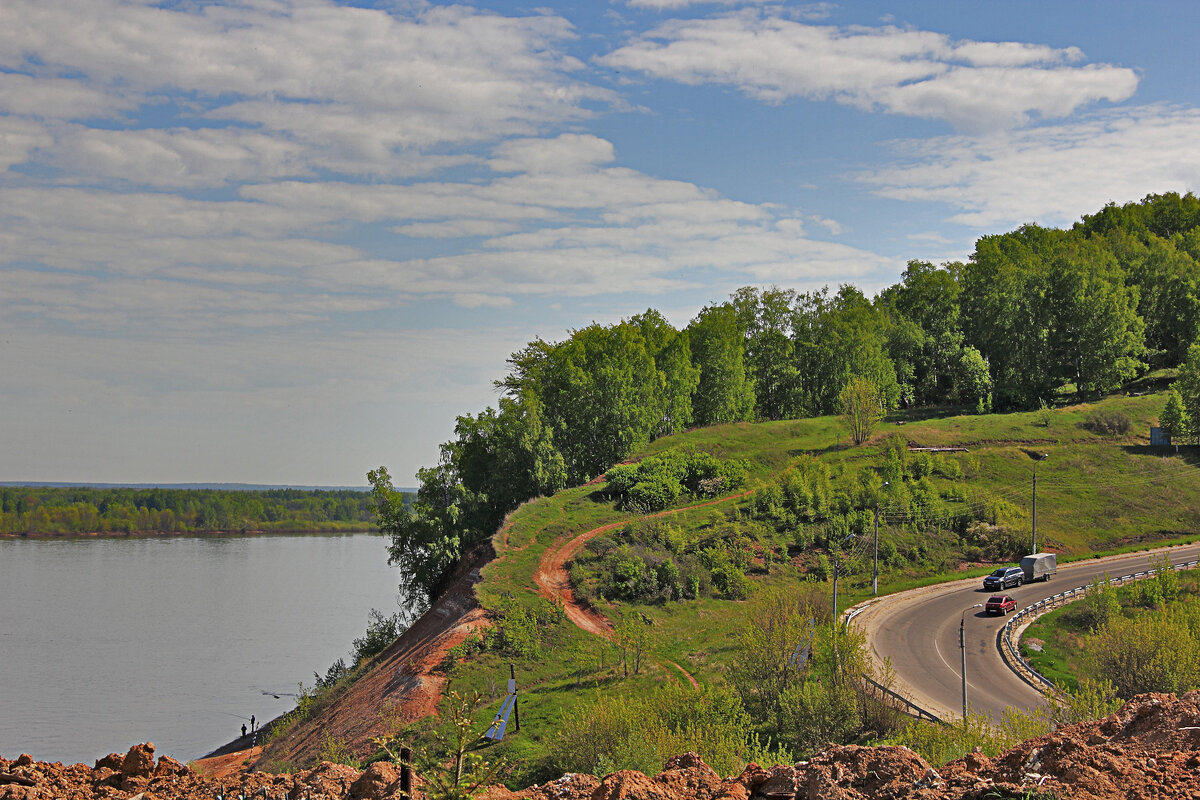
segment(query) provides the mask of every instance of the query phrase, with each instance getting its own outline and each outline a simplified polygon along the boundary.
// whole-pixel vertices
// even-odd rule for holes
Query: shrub
[[[1131,421],[1128,415],[1119,411],[1107,409],[1092,411],[1081,425],[1087,429],[1097,434],[1114,436],[1127,434],[1131,426]]]
[[[494,625],[485,633],[484,646],[488,650],[528,659],[539,659],[542,654],[542,629],[563,622],[563,609],[539,598],[535,602],[535,606],[527,606],[508,596],[503,599],[493,608],[488,609]]]
[[[667,757],[694,750],[721,775],[734,775],[751,761],[767,764],[789,763],[793,760],[790,753],[768,750],[751,731],[751,721],[736,695],[725,686],[705,687],[698,691],[672,683],[648,698],[634,698],[612,694],[598,695],[594,701],[577,706],[565,715],[550,743],[551,758],[557,770],[564,772],[582,772],[600,775],[623,769],[635,769],[651,775],[660,771]]]
[[[1078,618],[1084,627],[1091,630],[1097,630],[1105,626],[1120,613],[1120,604],[1116,591],[1108,582],[1108,575],[1106,573],[1093,579],[1087,591],[1085,598],[1079,604]]]
[[[1110,621],[1089,643],[1088,649],[1095,659],[1099,677],[1112,683],[1120,696],[1127,699],[1138,693],[1151,692],[1168,692],[1179,693],[1200,687],[1200,641],[1186,614],[1175,606],[1152,614],[1140,614],[1133,618],[1119,616]]]
[[[617,497],[624,508],[641,513],[647,513],[664,509],[672,506],[685,491],[694,496],[709,496],[739,488],[745,484],[748,473],[748,466],[742,460],[720,460],[711,454],[691,448],[679,448],[646,458],[636,465],[619,465],[608,470],[606,490],[612,495]]]
[[[383,651],[409,627],[410,623],[409,615],[401,611],[385,616],[379,609],[372,609],[369,613],[369,621],[365,635],[352,641],[352,654],[355,668],[367,659]]]
[[[345,663],[344,659],[339,657],[329,668],[323,679],[318,673],[314,672],[315,683],[318,690],[323,691],[332,687],[349,674],[350,670]]]

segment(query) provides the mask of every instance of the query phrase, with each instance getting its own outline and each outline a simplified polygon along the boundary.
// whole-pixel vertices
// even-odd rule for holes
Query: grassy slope
[[[692,444],[721,456],[744,458],[750,463],[750,489],[766,485],[804,453],[848,466],[878,465],[883,438],[895,433],[924,446],[967,446],[971,453],[952,455],[964,465],[965,477],[957,487],[967,500],[1006,500],[1002,523],[1028,532],[1032,462],[1021,448],[1051,453],[1039,467],[1038,528],[1043,547],[1073,558],[1176,540],[1195,533],[1200,499],[1200,475],[1192,459],[1148,447],[1148,432],[1166,399],[1162,394],[1135,398],[1110,398],[1097,405],[1127,413],[1134,423],[1127,437],[1100,437],[1079,426],[1093,405],[1072,406],[1051,412],[1049,426],[1037,412],[1006,415],[958,416],[886,424],[863,448],[849,448],[835,418],[723,426],[693,431],[656,442],[635,458],[682,444]],[[512,736],[498,747],[530,765],[516,780],[538,777],[536,762],[562,714],[581,700],[609,690],[642,694],[664,681],[685,679],[668,661],[682,665],[702,683],[720,680],[738,634],[744,604],[714,599],[622,608],[610,604],[600,609],[611,618],[624,611],[640,612],[655,621],[653,654],[641,675],[623,678],[614,667],[615,656],[602,641],[563,623],[550,630],[541,657],[514,661],[521,689],[522,735]],[[634,518],[601,500],[590,485],[524,504],[495,539],[498,558],[486,567],[477,590],[485,606],[493,607],[505,597],[531,606],[540,603],[533,578],[543,552],[554,540],[567,539],[601,525]],[[492,701],[487,714],[498,707],[511,659],[478,653],[452,669],[455,688],[476,689]],[[987,572],[991,565],[955,564],[965,571],[950,574],[936,557],[921,567],[911,565],[882,571],[879,591],[886,593],[923,583]],[[744,500],[675,515],[671,521],[698,537],[705,528],[737,514]],[[870,566],[842,582],[843,607],[870,594]],[[755,585],[796,584],[802,571],[786,564],[767,575],[754,576]],[[883,529],[880,534],[901,541],[950,542],[954,535],[931,537],[902,529]],[[586,676],[576,684],[579,663]]]
[[[1025,632],[1023,641],[1035,640],[1042,641],[1041,652],[1025,647],[1026,654],[1034,668],[1060,686],[1075,688],[1080,679],[1097,678],[1095,665],[1091,661],[1085,644],[1090,634],[1078,619],[1078,603],[1041,615]],[[1200,603],[1200,572],[1180,572],[1181,602],[1192,604]],[[1123,614],[1128,617],[1158,613],[1156,609],[1139,608],[1133,598],[1130,586],[1114,589],[1122,599]]]

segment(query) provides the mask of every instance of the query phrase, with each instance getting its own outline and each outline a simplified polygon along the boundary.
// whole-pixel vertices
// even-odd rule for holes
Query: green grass
[[[1028,535],[1034,462],[1024,450],[1051,454],[1038,467],[1038,548],[1056,550],[1065,561],[1195,539],[1200,520],[1200,457],[1188,451],[1181,455],[1148,446],[1148,433],[1166,399],[1160,394],[1055,408],[1047,415],[1035,412],[1000,415],[911,414],[891,418],[866,445],[852,448],[836,417],[703,428],[655,442],[630,460],[688,444],[721,457],[746,460],[751,491],[767,486],[800,457],[811,456],[828,463],[834,472],[874,469],[881,465],[886,438],[896,434],[918,445],[967,447],[970,452],[941,456],[958,462],[963,478],[934,480],[939,491],[962,496],[956,505],[988,510],[1000,524]],[[643,614],[653,622],[654,643],[641,675],[623,677],[611,646],[565,622],[546,629],[540,658],[519,660],[488,653],[474,655],[451,668],[456,689],[480,691],[490,704],[479,714],[484,723],[501,703],[510,663],[515,666],[521,691],[521,731],[492,749],[519,758],[524,766],[512,783],[551,774],[541,759],[563,713],[598,692],[649,693],[666,683],[686,680],[669,662],[677,663],[703,683],[722,682],[740,631],[743,602],[704,598],[657,605],[602,604],[601,610],[614,621],[620,613]],[[598,527],[636,519],[602,497],[599,484],[571,489],[527,503],[512,513],[495,543],[498,558],[485,568],[477,592],[484,606],[494,608],[504,599],[533,607],[540,603],[533,577],[547,547]],[[989,573],[994,564],[967,561],[956,533],[923,531],[887,524],[887,513],[879,538],[892,540],[904,552],[921,545],[922,560],[881,568],[880,594]],[[695,542],[715,527],[746,515],[751,499],[676,513],[670,519]],[[796,586],[817,555],[805,551],[767,573],[751,571],[754,592],[770,586]],[[1127,436],[1098,436],[1080,425],[1097,408],[1126,413],[1133,423]],[[858,560],[855,572],[839,582],[841,609],[870,596],[871,564]],[[1081,666],[1069,658],[1070,642],[1065,639],[1047,651],[1046,674],[1066,681]],[[572,666],[582,657],[589,663],[581,681]]]
[[[1074,603],[1041,616],[1025,630],[1022,640],[1022,651],[1034,669],[1062,688],[1076,689],[1080,680],[1097,678],[1096,671],[1088,656],[1087,640],[1091,632],[1080,622],[1080,604]],[[1200,571],[1179,572],[1181,596],[1181,602],[1200,603]],[[1159,613],[1154,609],[1137,608],[1134,599],[1134,583],[1123,587],[1114,587],[1126,616]],[[1040,652],[1026,646],[1031,639],[1040,641],[1042,648]]]

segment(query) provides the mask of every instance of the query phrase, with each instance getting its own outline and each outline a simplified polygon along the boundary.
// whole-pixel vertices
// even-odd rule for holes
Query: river
[[[158,752],[187,762],[240,735],[240,726],[253,715],[262,723],[292,708],[298,682],[310,686],[339,656],[347,658],[353,638],[363,635],[372,607],[389,614],[397,610],[399,573],[386,564],[386,538],[365,534],[342,535],[278,535],[46,540],[0,540],[0,755],[10,759],[25,751],[42,761],[88,762],[143,741],[154,741]]]

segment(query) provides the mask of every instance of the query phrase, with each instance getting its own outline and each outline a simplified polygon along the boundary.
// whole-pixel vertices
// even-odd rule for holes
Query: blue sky
[[[452,434],[454,417],[494,403],[506,356],[536,336],[557,341],[572,329],[658,307],[676,326],[743,284],[810,289],[849,281],[872,293],[896,280],[908,259],[965,259],[977,237],[1029,222],[1064,226],[1105,204],[1200,185],[1199,3],[790,3],[670,0],[447,4],[417,2],[61,0],[6,0],[0,15],[0,480],[296,483],[360,486],[367,469],[385,463],[403,486]]]

